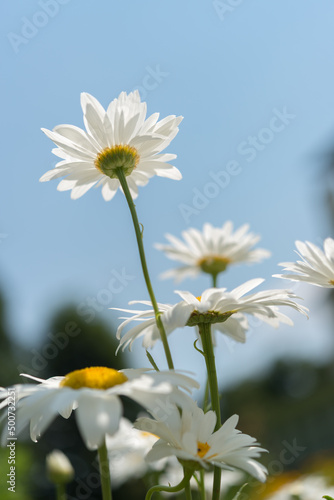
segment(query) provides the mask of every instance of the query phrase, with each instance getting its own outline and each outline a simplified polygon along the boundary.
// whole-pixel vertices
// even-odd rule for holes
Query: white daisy
[[[283,486],[273,494],[268,496],[266,500],[288,500],[298,498],[298,500],[310,500],[321,499],[325,494],[334,497],[334,486],[328,486],[328,483],[325,478],[319,475],[310,475],[308,476],[303,476]]]
[[[117,168],[122,169],[127,178],[130,191],[134,199],[138,194],[138,186],[144,186],[152,176],[156,175],[177,180],[182,178],[178,169],[168,163],[177,157],[173,154],[159,154],[167,147],[178,131],[178,126],[183,118],[171,115],[159,121],[159,113],[154,113],[146,119],[146,102],[141,102],[138,90],[127,95],[124,91],[111,102],[106,111],[94,96],[86,93],[81,93],[81,103],[83,111],[86,131],[72,125],[58,125],[52,131],[41,129],[58,147],[53,150],[54,154],[62,159],[53,170],[48,171],[41,177],[40,182],[66,176],[58,185],[58,191],[71,190],[71,198],[76,199],[82,196],[94,185],[102,187],[102,195],[107,202],[112,199],[120,185],[117,174]]]
[[[239,417],[235,415],[229,418],[220,429],[214,432],[217,418],[215,412],[211,411],[205,413],[199,407],[195,407],[190,411],[183,411],[181,416],[177,408],[169,413],[164,421],[147,418],[140,418],[135,422],[135,427],[142,430],[147,430],[159,436],[160,440],[156,442],[147,456],[147,460],[154,461],[165,457],[174,456],[183,461],[198,462],[200,468],[206,468],[211,465],[229,469],[237,468],[247,472],[263,482],[266,480],[267,469],[255,460],[265,450],[259,447],[255,439],[241,432],[235,428],[238,422]]]
[[[113,487],[119,487],[130,479],[143,477],[147,473],[153,471],[161,471],[166,465],[167,459],[163,459],[153,464],[149,464],[145,459],[146,455],[159,438],[151,433],[136,429],[129,420],[122,418],[117,432],[112,436],[108,436],[106,440],[110,467],[111,480]]]
[[[166,256],[172,260],[178,261],[184,264],[184,266],[169,270],[161,275],[162,278],[174,277],[177,282],[188,276],[195,277],[201,272],[217,275],[225,270],[228,266],[242,262],[251,263],[258,262],[270,256],[270,252],[263,249],[253,249],[254,245],[260,240],[260,236],[248,232],[250,226],[246,224],[233,232],[233,222],[227,221],[221,228],[217,228],[208,223],[204,224],[202,231],[192,228],[182,232],[183,241],[170,234],[164,235],[170,244],[155,244],[156,248],[165,252]]]
[[[287,290],[268,290],[246,295],[250,291],[262,283],[264,279],[252,279],[228,293],[225,288],[211,288],[204,291],[201,297],[197,297],[186,291],[175,291],[183,300],[175,305],[158,304],[162,319],[167,335],[177,328],[186,326],[195,326],[203,322],[212,323],[214,329],[231,337],[238,342],[245,342],[246,338],[245,334],[248,328],[248,323],[244,313],[249,314],[261,319],[270,325],[277,328],[282,322],[293,326],[293,321],[279,310],[277,306],[288,306],[305,315],[307,309],[293,301],[298,297]],[[133,301],[129,304],[137,303],[150,306],[149,310],[116,309],[133,315],[125,319],[118,328],[116,335],[120,341],[119,347],[124,350],[128,345],[131,350],[132,344],[136,338],[143,337],[143,346],[147,348],[152,347],[160,337],[156,324],[152,304],[147,301]],[[123,329],[132,321],[136,321],[140,323],[132,328],[122,336]]]
[[[302,259],[302,261],[280,263],[279,265],[284,267],[284,271],[289,271],[295,274],[287,274],[273,275],[276,277],[287,279],[294,281],[304,281],[318,286],[330,288],[334,286],[334,240],[331,238],[327,238],[324,242],[324,250],[322,250],[317,246],[309,242],[304,242],[296,241],[297,253]]]
[[[88,449],[95,449],[101,446],[104,441],[106,435],[112,435],[117,431],[122,413],[122,404],[119,396],[126,396],[138,403],[155,415],[162,409],[166,399],[180,406],[194,404],[190,397],[176,387],[179,386],[186,390],[198,388],[197,382],[187,376],[172,371],[158,372],[149,371],[145,369],[127,369],[119,371],[110,368],[100,367],[91,367],[71,372],[64,377],[59,376],[44,380],[26,375],[40,384],[22,384],[14,386],[17,401],[16,430],[17,435],[30,423],[30,436],[34,442],[47,428],[58,414],[65,418],[69,418],[74,409],[76,420],[82,437]],[[2,435],[2,445],[7,441],[6,426]],[[5,407],[8,401],[4,400],[0,407]]]

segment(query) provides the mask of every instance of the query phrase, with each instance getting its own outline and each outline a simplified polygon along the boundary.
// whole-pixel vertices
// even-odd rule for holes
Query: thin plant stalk
[[[192,500],[192,494],[190,484],[190,478],[187,483],[186,483],[184,488],[185,490],[185,499],[188,500]]]
[[[126,177],[122,168],[117,168],[116,173],[121,185],[129,207],[133,223],[137,241],[141,264],[147,289],[151,300],[155,315],[156,323],[159,330],[165,353],[169,369],[174,369],[174,366],[164,326],[161,319],[161,315],[154,293],[149,274],[144,250],[142,234],[136,210],[127,182]]]
[[[102,498],[104,500],[112,500],[111,481],[110,476],[110,472],[108,454],[107,448],[105,442],[104,442],[98,450],[99,461],[100,475],[101,482]]]
[[[216,432],[221,426],[221,418],[219,394],[218,383],[215,360],[214,351],[211,333],[211,324],[203,323],[199,325],[199,330],[201,337],[202,345],[206,364],[211,400],[212,410],[216,413],[217,419],[215,429]],[[220,495],[221,473],[221,469],[218,467],[214,467],[214,479],[212,496],[212,500],[219,500]]]
[[[200,481],[199,486],[200,488],[201,500],[206,500],[205,480],[205,473],[203,469],[200,472]]]
[[[208,407],[209,407],[209,402],[208,398],[209,392],[209,387],[208,378],[207,378],[205,386],[205,392],[204,397],[203,408],[204,412],[206,412]],[[212,287],[215,288],[217,287],[217,279],[218,275],[217,273],[215,274],[213,273],[211,274],[212,278]]]
[[[59,500],[67,500],[66,490],[66,486],[65,483],[57,483],[56,486],[56,499]]]

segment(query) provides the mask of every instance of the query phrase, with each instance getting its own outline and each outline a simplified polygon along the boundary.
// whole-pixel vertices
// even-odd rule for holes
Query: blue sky
[[[333,4],[330,0],[281,0],[277,2],[252,1],[198,2],[191,1],[99,2],[71,0],[10,1],[6,0],[0,7],[2,73],[0,79],[2,102],[2,167],[0,232],[3,236],[0,246],[1,284],[7,296],[9,311],[8,322],[15,337],[29,346],[45,333],[49,318],[57,308],[69,301],[80,306],[106,288],[112,275],[121,274],[133,277],[97,313],[117,325],[117,313],[108,312],[108,307],[125,307],[129,300],[147,298],[125,200],[120,193],[109,204],[104,201],[99,190],[92,190],[78,201],[72,201],[68,192],[57,193],[56,182],[38,183],[39,177],[57,163],[51,152],[52,144],[39,129],[65,123],[83,126],[79,98],[82,91],[91,92],[105,106],[123,90],[140,89],[151,113],[184,115],[180,132],[167,151],[178,154],[175,164],[184,175],[181,183],[156,177],[142,190],[136,203],[140,219],[144,225],[145,244],[158,301],[174,302],[173,282],[160,282],[157,275],[170,266],[170,262],[153,248],[153,242],[162,242],[166,231],[177,235],[189,226],[200,227],[207,221],[219,226],[229,218],[238,226],[248,221],[253,231],[262,235],[261,245],[272,251],[273,257],[259,266],[233,268],[227,272],[220,284],[231,288],[252,277],[266,277],[271,288],[285,285],[269,277],[278,271],[277,262],[294,259],[294,241],[307,239],[320,244],[329,231],[322,204],[321,153],[328,148],[334,135]],[[318,307],[324,297],[321,291],[300,287],[313,314],[306,327],[304,318],[296,318],[296,329],[276,332],[259,327],[247,345],[233,348],[233,355],[221,354],[230,380],[252,373],[278,356],[297,353],[321,359],[332,345],[323,309]],[[184,363],[184,349],[191,346],[191,334],[174,333],[172,344],[178,364],[188,368],[196,358],[194,354]],[[181,287],[199,294],[209,283],[204,279],[184,282]],[[144,358],[139,345],[128,360],[140,365]],[[159,346],[154,352],[162,360]],[[219,186],[217,176],[226,182]]]

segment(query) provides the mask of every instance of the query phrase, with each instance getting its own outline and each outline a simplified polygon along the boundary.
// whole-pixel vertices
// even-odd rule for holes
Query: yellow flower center
[[[197,297],[196,298],[200,303],[201,301],[201,296],[199,296]]]
[[[197,442],[197,455],[201,458],[203,458],[207,453],[211,448],[206,441],[206,443]]]
[[[136,149],[128,145],[115,145],[115,146],[106,148],[99,153],[96,158],[94,163],[97,170],[111,178],[118,178],[117,173],[118,168],[122,169],[126,176],[130,175],[137,165],[140,158]]]
[[[329,283],[330,284],[334,286],[334,280],[330,280]]]
[[[67,374],[60,384],[61,387],[69,387],[73,389],[79,389],[85,387],[94,389],[103,390],[125,383],[128,379],[124,374],[114,369],[103,367],[90,367],[74,371]]]
[[[204,257],[198,260],[197,264],[203,272],[210,274],[216,275],[226,270],[227,266],[232,262],[228,257],[211,255],[211,256]]]

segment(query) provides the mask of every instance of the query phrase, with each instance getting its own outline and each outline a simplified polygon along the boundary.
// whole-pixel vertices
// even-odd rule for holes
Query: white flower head
[[[156,470],[161,471],[165,466],[168,459],[163,459],[154,463],[148,463],[145,459],[146,455],[159,438],[151,433],[136,429],[129,420],[122,418],[117,432],[112,436],[107,436],[106,442],[109,460],[112,486],[119,487],[130,479],[143,477],[147,473]]]
[[[211,466],[217,466],[231,470],[235,468],[245,471],[264,482],[266,478],[267,471],[265,467],[254,460],[265,450],[259,447],[255,439],[245,434],[236,429],[239,417],[235,415],[229,418],[218,431],[214,431],[217,419],[215,412],[211,411],[205,412],[195,405],[192,410],[183,411],[181,416],[177,408],[166,417],[164,421],[147,418],[139,418],[135,424],[136,428],[150,431],[160,437],[147,456],[147,460],[152,461],[159,460],[164,457],[175,456],[183,462],[197,462],[201,469]]]
[[[252,279],[228,293],[225,288],[212,288],[205,290],[201,296],[197,297],[186,291],[175,291],[183,300],[174,305],[158,304],[165,330],[167,335],[176,329],[188,326],[196,326],[204,322],[213,324],[213,329],[231,337],[238,342],[245,342],[248,323],[245,314],[253,315],[276,328],[282,323],[293,325],[292,320],[280,311],[279,306],[286,306],[292,308],[305,315],[307,309],[294,301],[299,297],[287,290],[268,290],[246,295],[249,292],[262,283],[264,279]],[[143,337],[143,346],[147,348],[152,347],[160,337],[151,303],[147,301],[134,301],[129,304],[138,303],[152,307],[148,310],[115,309],[131,314],[132,316],[120,319],[125,319],[118,328],[116,336],[120,341],[118,349],[130,348],[136,338]],[[133,321],[140,323],[122,335],[124,328]]]
[[[273,275],[276,277],[287,279],[294,281],[302,281],[319,286],[329,288],[334,288],[334,240],[331,238],[327,238],[324,242],[324,246],[323,250],[312,243],[306,242],[296,241],[297,253],[301,258],[302,260],[295,263],[291,262],[280,263],[279,265],[284,267],[284,271],[292,272],[294,274],[285,274]]]
[[[314,474],[306,476],[303,476],[282,486],[278,491],[267,497],[267,500],[285,500],[297,498],[300,500],[314,500],[323,498],[324,494],[334,497],[334,486],[328,486],[327,481],[323,476]]]
[[[178,169],[168,163],[177,157],[173,154],[161,153],[176,135],[182,118],[171,115],[159,121],[159,113],[155,113],[146,118],[147,108],[145,102],[141,102],[138,90],[127,94],[123,92],[111,102],[106,111],[93,95],[81,93],[81,103],[84,116],[85,131],[73,125],[58,125],[52,131],[41,129],[58,147],[54,149],[53,153],[62,159],[53,170],[46,172],[39,181],[47,181],[61,177],[65,177],[58,185],[58,191],[71,190],[71,199],[81,198],[92,186],[101,186],[103,198],[107,201],[111,200],[120,186],[116,169],[121,169],[125,175],[132,197],[136,198],[138,194],[138,186],[145,186],[151,177],[155,175],[177,180],[182,178]]]
[[[58,414],[68,419],[74,409],[76,419],[80,433],[88,449],[95,449],[101,446],[104,441],[106,435],[112,435],[117,431],[122,413],[122,405],[120,396],[126,396],[138,403],[154,415],[162,411],[167,401],[180,406],[193,406],[193,400],[177,387],[190,391],[200,386],[188,376],[172,371],[155,372],[147,369],[127,369],[119,371],[104,367],[91,367],[71,372],[64,377],[54,377],[44,380],[29,376],[40,384],[22,384],[14,386],[17,401],[16,430],[18,435],[29,423],[31,440],[36,441],[48,427]],[[2,436],[2,446],[6,441],[7,435],[5,427]],[[0,408],[7,406],[7,400],[3,400]]]
[[[167,271],[160,276],[163,278],[174,278],[178,282],[187,277],[195,277],[201,272],[217,275],[221,272],[225,271],[228,266],[244,262],[249,263],[259,262],[270,256],[270,252],[263,249],[252,249],[261,237],[248,231],[249,225],[245,224],[233,232],[233,223],[228,221],[221,227],[214,227],[208,223],[204,224],[202,231],[194,228],[191,228],[182,232],[183,241],[170,234],[164,235],[170,244],[156,244],[155,247],[165,253],[168,258],[182,263],[183,266]]]

